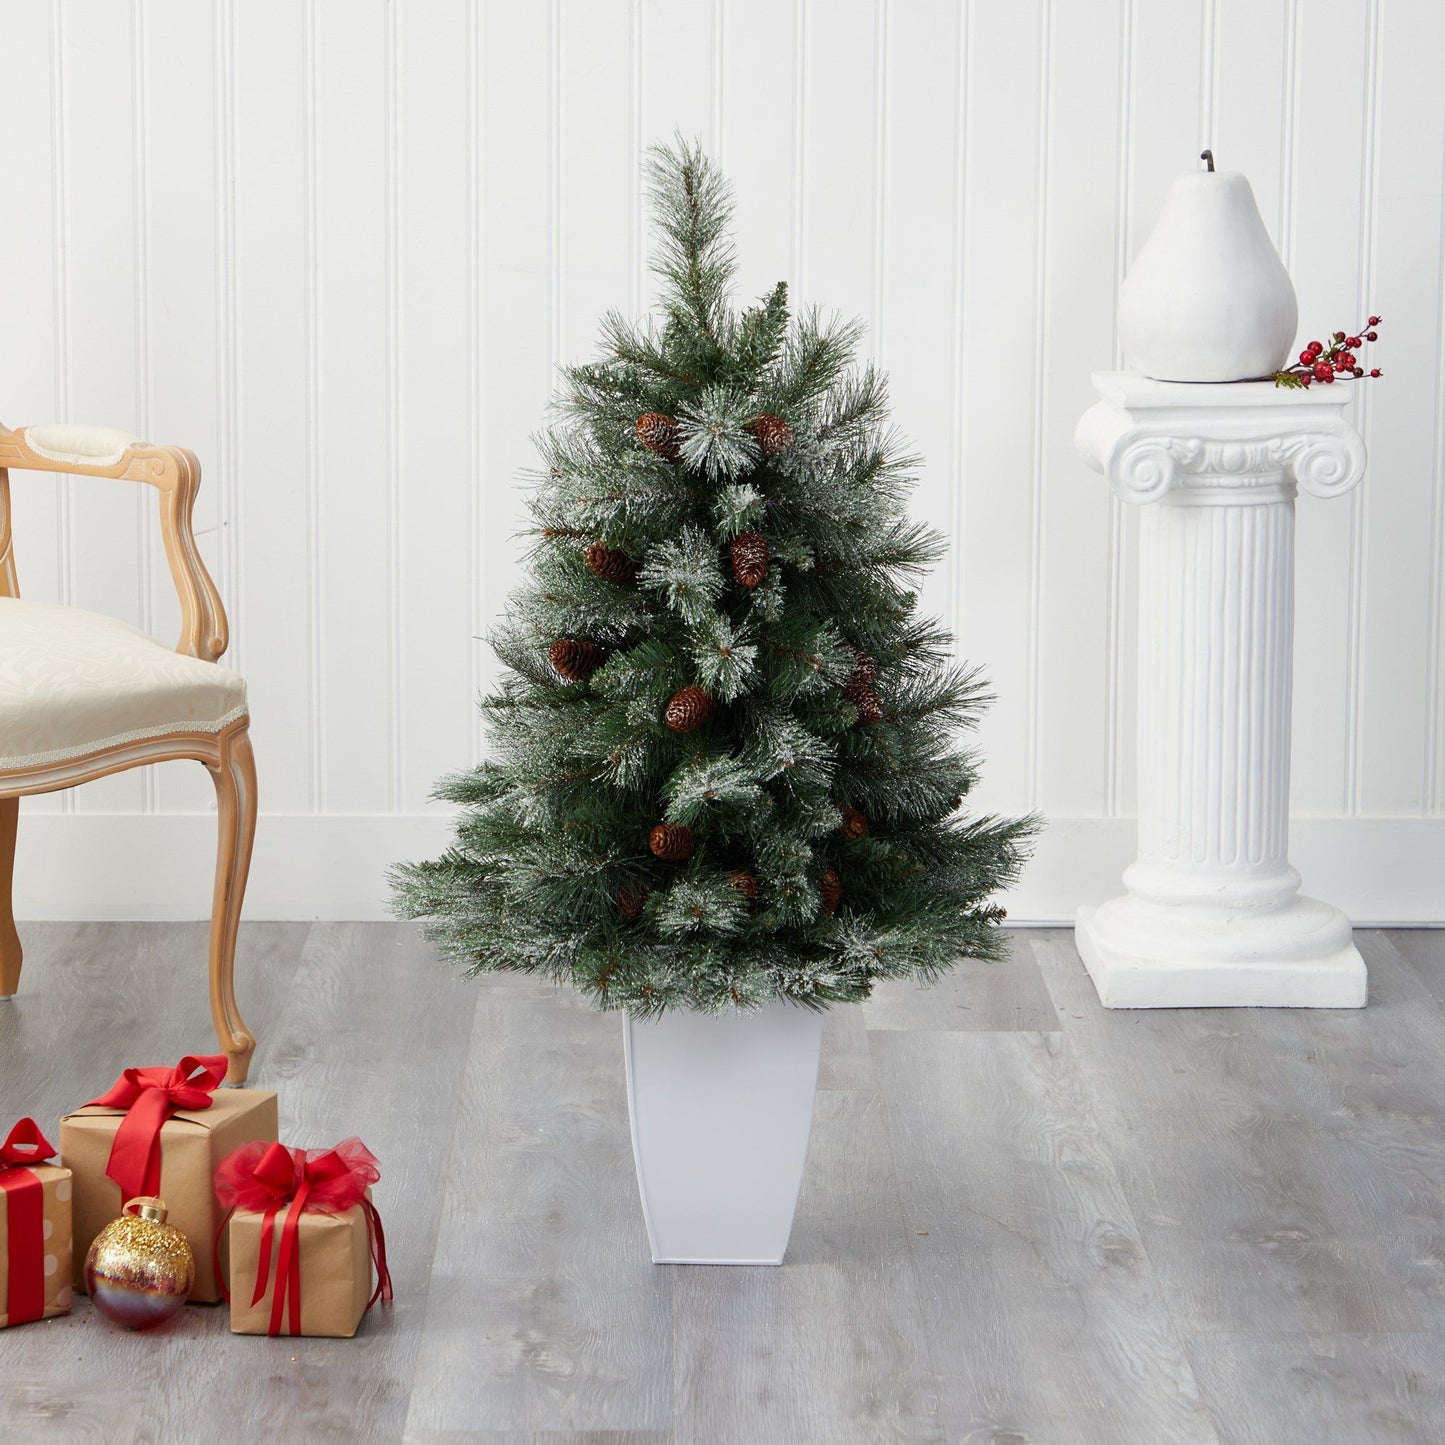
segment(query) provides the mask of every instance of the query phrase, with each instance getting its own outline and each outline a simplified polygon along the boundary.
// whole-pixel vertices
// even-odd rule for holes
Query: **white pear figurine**
[[[1139,253],[1120,291],[1119,336],[1131,366],[1154,379],[1187,382],[1228,382],[1263,378],[1284,366],[1297,330],[1298,310],[1294,287],[1266,231],[1247,178],[1238,172],[1214,172],[1212,153],[1203,152],[1210,168],[1182,176],[1172,184],[1156,226]]]

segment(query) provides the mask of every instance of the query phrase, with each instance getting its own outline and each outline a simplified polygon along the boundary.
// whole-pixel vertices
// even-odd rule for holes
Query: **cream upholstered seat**
[[[10,430],[0,424],[0,1006],[17,993],[23,953],[13,916],[11,892],[21,797],[70,788],[119,771],[168,760],[193,760],[206,766],[216,787],[218,843],[209,946],[210,999],[218,1041],[228,1059],[227,1082],[244,1083],[256,1042],[237,1009],[233,981],[235,948],[257,817],[257,793],[244,679],[217,664],[228,643],[227,619],[217,589],[200,556],[191,519],[201,473],[196,456],[183,448],[151,445],[114,429],[65,425]],[[20,600],[9,505],[10,470],[34,473],[69,473],[141,483],[159,495],[162,539],[180,604],[182,631],[174,651],[116,619],[80,610]]]
[[[187,731],[217,733],[246,714],[245,679],[223,667],[173,651],[123,622],[79,609],[0,597],[0,769],[18,769],[75,758],[122,743]]]

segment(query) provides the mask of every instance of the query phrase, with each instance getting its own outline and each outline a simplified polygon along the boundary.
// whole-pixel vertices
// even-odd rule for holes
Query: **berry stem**
[[[1367,369],[1360,365],[1357,353],[1373,338],[1373,329],[1381,323],[1379,317],[1370,316],[1365,324],[1352,331],[1332,333],[1329,343],[1311,342],[1300,354],[1302,360],[1259,380],[1274,380],[1276,387],[1307,388],[1316,380],[1328,385],[1337,379],[1350,380],[1379,377],[1379,368]],[[1343,369],[1336,369],[1341,357],[1348,359]],[[1349,345],[1352,341],[1362,343],[1356,347]],[[1303,359],[1308,354],[1312,357],[1308,362]]]

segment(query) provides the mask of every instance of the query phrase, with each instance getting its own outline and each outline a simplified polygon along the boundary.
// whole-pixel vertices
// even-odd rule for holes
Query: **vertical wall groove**
[[[1122,713],[1123,583],[1124,522],[1123,504],[1111,490],[1107,504],[1107,540],[1105,656],[1105,708],[1104,815],[1117,816],[1121,810],[1124,767]],[[1120,101],[1118,118],[1115,226],[1115,263],[1112,316],[1117,317],[1119,293],[1131,259],[1133,220],[1133,173],[1130,142],[1133,132],[1135,54],[1135,0],[1123,0],[1120,15]],[[1115,323],[1112,348],[1115,368],[1122,368],[1124,361]]]
[[[1285,80],[1282,93],[1280,171],[1279,250],[1288,271],[1293,269],[1294,247],[1294,218],[1297,205],[1297,156],[1299,112],[1298,50],[1299,42],[1299,0],[1286,0],[1285,17]]]
[[[644,192],[641,169],[645,139],[643,132],[643,68],[645,55],[642,0],[631,0],[629,45],[630,123],[633,155],[630,254],[631,301],[629,314],[636,318],[642,313],[646,261],[644,239]]]
[[[886,350],[887,278],[891,119],[890,64],[891,0],[876,0],[875,23],[873,206],[871,298],[872,322],[872,355],[879,360]]]
[[[562,82],[562,56],[564,11],[560,0],[551,0],[547,33],[548,55],[548,229],[549,315],[548,389],[555,385],[555,373],[561,359],[563,316],[561,277],[563,262],[563,216],[564,196],[562,146],[562,131],[564,120],[564,100]]]
[[[969,250],[966,231],[968,211],[967,191],[971,135],[968,79],[971,64],[970,29],[971,7],[965,7],[959,17],[956,66],[955,124],[953,274],[954,290],[950,357],[952,406],[951,427],[952,463],[951,468],[949,630],[956,641],[961,636],[963,620],[963,585],[967,514],[965,490],[966,462],[962,394],[964,370],[966,299],[969,277]]]
[[[51,0],[50,25],[53,271],[55,344],[55,410],[58,421],[71,421],[72,385],[70,360],[69,221],[67,147],[68,130],[65,52],[66,42],[65,0]],[[74,601],[73,486],[69,476],[56,477],[57,569],[60,602],[70,604]],[[75,812],[75,790],[62,791],[59,808],[66,814]]]
[[[1042,0],[1040,15],[1038,134],[1036,161],[1036,213],[1034,318],[1035,322],[1032,388],[1032,424],[1028,618],[1028,679],[1026,751],[1027,808],[1037,809],[1040,795],[1040,625],[1043,581],[1045,492],[1044,483],[1044,423],[1047,395],[1047,366],[1049,329],[1050,153],[1052,122],[1052,39],[1053,0]]]
[[[490,521],[483,488],[482,435],[482,397],[486,383],[483,345],[484,259],[482,222],[483,108],[483,21],[479,3],[467,6],[467,72],[466,83],[467,127],[467,338],[468,380],[467,413],[468,533],[471,543],[467,580],[472,637],[468,650],[469,696],[473,702],[471,725],[473,760],[482,760],[485,744],[483,717],[476,703],[482,691],[479,634],[484,630],[482,568],[486,527]]]
[[[390,731],[390,805],[393,812],[401,811],[405,768],[404,683],[404,512],[401,493],[401,460],[403,453],[403,401],[401,377],[401,212],[403,182],[401,172],[398,6],[389,2],[385,6],[385,121],[386,143],[385,171],[386,283],[386,393],[387,397],[386,464],[388,599]]]
[[[1424,811],[1431,815],[1445,811],[1445,701],[1441,696],[1445,683],[1445,366],[1441,367],[1437,376],[1432,455],[1432,509],[1429,560],[1429,594],[1426,667],[1427,685],[1427,709]],[[1440,306],[1436,321],[1436,355],[1445,355],[1445,169],[1441,174],[1442,207],[1439,214]]]
[[[1357,487],[1349,496],[1350,521],[1349,610],[1346,723],[1347,750],[1344,787],[1345,813],[1353,817],[1361,811],[1363,780],[1363,718],[1361,697],[1365,627],[1365,577],[1368,555],[1368,511],[1364,491]],[[1358,321],[1363,321],[1374,281],[1374,249],[1373,236],[1376,202],[1379,85],[1380,19],[1378,0],[1367,0],[1367,44],[1364,64],[1365,114],[1359,208],[1359,282],[1357,296]],[[1359,388],[1355,394],[1355,424],[1364,437],[1367,449],[1370,441],[1370,406],[1368,388]]]
[[[149,241],[150,231],[149,79],[146,0],[132,0],[131,16],[132,64],[132,174],[134,224],[136,427],[142,437],[153,441],[151,406],[150,281]],[[149,635],[155,634],[153,536],[155,499],[148,489],[138,489],[135,498],[139,566],[138,577],[140,628]],[[147,814],[156,811],[156,770],[148,768],[140,770],[141,810]]]
[[[793,274],[792,291],[794,298],[805,293],[805,239],[808,211],[806,189],[807,169],[806,165],[808,134],[807,116],[808,102],[808,0],[795,0],[795,49],[792,176],[793,182],[792,237]]]
[[[1199,105],[1199,150],[1214,146],[1217,109],[1218,77],[1218,54],[1220,35],[1220,19],[1219,0],[1204,0],[1201,10]]]
[[[719,165],[726,171],[728,161],[726,146],[726,70],[728,39],[728,16],[726,0],[714,0],[713,21],[713,51],[711,71],[712,99],[712,127],[711,150]]]
[[[316,0],[303,0],[303,120],[304,252],[303,284],[305,316],[306,461],[305,470],[306,518],[306,569],[308,673],[308,794],[311,811],[324,814],[328,805],[322,743],[325,735],[324,620],[323,488],[322,483],[323,430],[319,296],[321,263],[318,218],[317,129],[317,31]]]
[[[215,35],[215,69],[217,200],[216,230],[218,291],[217,300],[218,466],[216,480],[220,534],[218,539],[220,587],[232,625],[228,665],[245,672],[245,601],[240,561],[241,497],[239,422],[239,279],[237,258],[236,193],[236,24],[233,0],[218,0]]]
[[[50,12],[51,127],[52,184],[53,304],[56,360],[54,406],[58,421],[72,420],[71,403],[69,272],[69,225],[67,148],[66,25],[65,0],[52,0]],[[59,596],[63,604],[74,602],[72,535],[72,487],[68,477],[56,478]],[[62,799],[62,809],[73,807],[73,793],[67,792]]]

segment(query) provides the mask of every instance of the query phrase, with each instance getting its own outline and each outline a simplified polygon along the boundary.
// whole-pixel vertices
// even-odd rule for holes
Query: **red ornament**
[[[1319,362],[1314,365],[1313,370],[1315,377],[1323,381],[1329,378],[1331,371],[1331,367],[1329,363]]]
[[[1307,349],[1316,356],[1323,352],[1324,348],[1323,344],[1319,340],[1314,340],[1308,343]]]
[[[1351,349],[1357,349],[1362,343],[1361,337],[1357,336],[1351,336],[1346,338],[1345,345]]]
[[[1379,378],[1382,374],[1381,369],[1375,368],[1370,371],[1369,375],[1373,378]]]
[[[1372,327],[1377,326],[1381,323],[1381,318],[1378,316],[1370,316],[1368,319],[1368,325]]]

